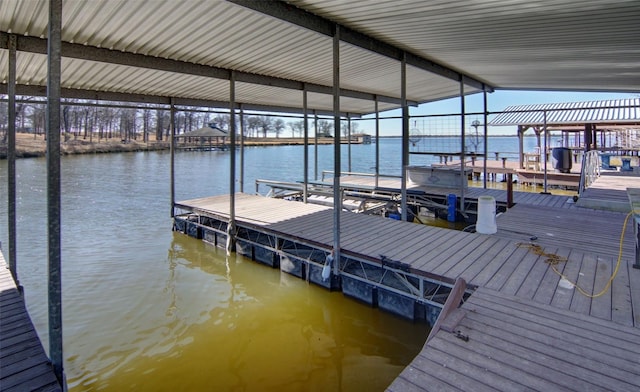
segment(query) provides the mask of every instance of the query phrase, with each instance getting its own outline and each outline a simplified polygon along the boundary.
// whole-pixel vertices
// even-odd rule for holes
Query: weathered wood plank
[[[417,358],[421,362],[417,362],[420,367],[424,366],[443,382],[455,386],[457,390],[470,391],[484,391],[488,392],[497,390],[491,384],[487,384],[483,381],[489,380],[497,375],[491,373],[485,372],[481,367],[467,366],[468,364],[464,359],[454,355],[448,351],[443,351],[434,347],[425,353],[424,350]],[[433,344],[437,344],[439,337],[432,341]],[[509,382],[501,377],[499,381]]]
[[[640,269],[634,268],[629,264],[628,273],[630,277],[629,284],[630,292],[632,300],[631,304],[633,309],[633,322],[635,327],[640,327]]]
[[[629,272],[629,268],[631,268],[631,262],[623,261],[622,262],[617,275],[611,288],[612,294],[612,302],[611,319],[617,323],[633,326],[633,311],[630,285],[620,282],[630,282]]]
[[[487,359],[486,351],[476,339],[464,342],[449,333],[442,332],[428,345],[433,359],[436,360],[445,353],[448,360],[447,367],[452,366],[461,374],[467,375],[483,386],[497,391],[521,390],[526,389],[527,383],[535,381],[535,377],[519,371],[508,364],[502,363]],[[553,384],[546,383],[550,388]],[[472,386],[469,390],[475,390]],[[491,354],[496,354],[492,350]],[[459,385],[465,390],[464,386]]]
[[[634,347],[640,348],[640,329],[635,328],[631,328],[587,315],[568,311],[565,309],[560,309],[556,307],[542,304],[521,298],[508,295],[483,288],[475,291],[473,296],[475,304],[484,300],[483,304],[488,303],[493,305],[502,307],[502,312],[508,312],[516,314],[524,314],[527,319],[531,316],[522,309],[525,304],[529,313],[534,313],[534,317],[542,315],[546,318],[551,319],[565,326],[570,325],[585,333],[591,333],[607,335],[600,337],[607,341],[621,341],[620,346],[625,348],[628,343],[632,343]]]
[[[582,334],[572,334],[564,330],[562,323],[552,323],[548,324],[550,320],[539,317],[537,322],[530,323],[525,319],[502,313],[500,309],[486,309],[474,307],[475,311],[470,314],[460,323],[460,329],[463,334],[468,333],[470,342],[473,339],[483,339],[480,335],[490,335],[506,341],[511,345],[528,348],[536,352],[540,352],[561,361],[576,361],[573,366],[581,368],[586,368],[591,372],[600,372],[626,382],[635,379],[635,383],[640,383],[640,376],[636,360],[638,353],[637,347],[630,346],[624,349],[617,347],[611,347],[599,341],[597,334],[593,333],[589,336]],[[479,328],[480,333],[474,333],[474,326]],[[568,326],[571,331],[578,329]],[[587,380],[589,376],[579,376]],[[483,326],[473,322],[485,324]]]
[[[474,260],[472,264],[466,268],[460,275],[462,277],[469,283],[476,286],[484,286],[510,258],[511,256],[517,249],[514,243],[507,241],[503,241],[496,244],[496,248],[501,250],[495,255],[489,254],[488,260],[484,259],[486,258]]]
[[[446,340],[447,346],[438,348],[442,350],[452,347],[463,347],[472,353],[466,355],[467,360],[493,371],[514,382],[519,384],[520,388],[532,388],[536,390],[556,390],[560,389],[589,390],[594,383],[605,383],[609,380],[614,386],[619,384],[615,378],[598,377],[596,374],[586,378],[581,374],[576,374],[574,365],[555,357],[552,349],[545,352],[544,343],[529,340],[527,337],[506,329],[499,328],[502,324],[498,322],[490,325],[484,325],[470,319],[464,321],[463,333],[469,333],[469,342],[463,342],[451,335],[442,334],[443,340]],[[504,338],[494,336],[493,333],[473,333],[474,328],[487,329],[496,328]],[[496,388],[502,390],[514,390],[502,388]]]
[[[434,270],[435,273],[450,276],[455,276],[459,275],[455,271],[457,267],[467,266],[480,258],[484,258],[488,259],[488,254],[494,250],[498,251],[497,239],[490,236],[481,236],[482,242],[475,244],[474,242],[468,252],[462,253],[460,255],[456,254],[456,257],[451,257]]]
[[[444,384],[434,377],[429,377],[428,373],[420,372],[421,379],[417,380],[417,375],[413,375],[419,371],[412,368],[407,368],[403,371],[409,373],[407,377],[402,374],[398,376],[386,390],[388,392],[416,392],[430,390],[425,388],[434,388],[431,390],[440,390],[442,391],[451,390],[451,386]],[[417,385],[409,380],[412,380],[421,384]]]
[[[443,237],[441,240],[434,243],[429,244],[429,246],[424,249],[425,253],[432,257],[427,260],[423,260],[423,262],[414,265],[414,268],[422,270],[429,271],[436,266],[435,262],[433,260],[439,255],[448,250],[463,239],[469,239],[469,237],[463,234],[469,234],[452,231],[450,231],[447,236]]]
[[[8,269],[4,268],[5,261],[3,256],[0,252],[0,275],[2,288],[0,294],[0,390],[5,391],[23,391],[28,390],[57,391],[61,390],[28,314],[22,297],[18,291]]]
[[[592,294],[598,297],[592,298],[591,303],[590,315],[596,317],[602,318],[606,320],[611,320],[612,304],[612,292],[610,288],[603,292],[612,275],[613,271],[612,265],[613,261],[609,259],[598,258],[597,258],[596,272],[594,282],[594,293]]]
[[[541,260],[537,259],[533,261],[531,268],[521,281],[519,286],[514,293],[516,295],[523,298],[532,299],[540,288],[548,270],[549,269],[548,264]]]
[[[3,391],[17,391],[21,392],[27,390],[42,390],[61,391],[50,365],[43,364],[38,366],[2,379],[2,385]]]
[[[618,255],[618,244],[625,216],[623,213],[604,211],[594,211],[582,209],[578,211],[552,208],[540,208],[522,205],[518,205],[504,213],[498,216],[497,221],[499,230],[497,235],[506,238],[517,240],[524,240],[533,235],[538,237],[537,242],[544,246],[569,247],[607,256]],[[632,226],[628,226],[625,232],[623,252],[623,257],[632,258],[635,253],[632,230]],[[527,222],[525,230],[523,227],[522,222]]]
[[[439,275],[446,275],[447,271],[457,264],[466,263],[466,260],[472,258],[469,256],[478,249],[486,249],[496,243],[492,237],[484,235],[476,235],[468,238],[472,241],[462,241],[455,247],[458,249],[450,249],[442,253],[435,259],[431,260],[430,265],[435,265],[432,272]]]
[[[517,248],[515,252],[512,253],[508,260],[504,263],[502,265],[486,284],[483,284],[483,286],[492,289],[499,290],[503,287],[505,283],[514,272],[523,259],[529,256],[528,250],[524,248]]]
[[[445,273],[449,276],[461,276],[473,273],[469,269],[474,265],[478,270],[483,265],[487,264],[496,257],[503,250],[502,241],[494,237],[490,237],[490,240],[486,241],[482,246],[477,248],[466,257],[465,262],[460,262],[454,265],[448,270]]]
[[[519,291],[525,280],[529,279],[534,280],[530,273],[536,264],[544,264],[544,260],[540,257],[530,252],[528,252],[517,264],[500,289],[501,292],[508,294],[514,294]],[[534,284],[540,284],[537,280]]]
[[[458,380],[462,385],[471,386],[474,384],[473,380],[456,372],[444,364],[438,361],[434,361],[424,356],[418,355],[409,367],[408,367],[400,374],[399,378],[405,381],[401,385],[409,387],[408,391],[416,390],[423,391],[458,391],[462,389],[456,387]],[[483,387],[480,383],[476,388],[466,390],[476,390]],[[398,389],[397,385],[393,390],[396,391],[406,391],[403,389]],[[414,385],[419,389],[411,389]],[[483,390],[488,391],[487,386]],[[455,379],[455,383],[450,381]]]
[[[588,293],[592,293],[595,280],[595,274],[597,266],[597,261],[595,256],[589,254],[585,254],[577,280],[575,281],[576,285],[580,287]],[[581,294],[577,289],[574,295],[569,309],[576,313],[590,314],[591,308],[591,299]]]
[[[515,366],[521,367],[521,370],[533,372],[540,377],[556,383],[565,388],[580,390],[589,390],[591,386],[596,385],[602,388],[621,389],[627,389],[631,386],[625,381],[630,375],[628,370],[623,370],[614,365],[625,361],[615,358],[605,363],[600,357],[600,352],[575,346],[573,342],[557,338],[553,331],[546,332],[535,332],[519,326],[511,326],[496,318],[478,314],[472,315],[464,321],[464,327],[478,331],[486,331],[486,333],[477,333],[469,332],[471,338],[493,348],[496,352],[486,353],[493,359],[500,358]]]
[[[547,264],[536,264],[540,268],[544,268],[544,275],[537,287],[533,287],[529,283],[525,283],[521,289],[523,291],[516,293],[520,296],[527,298],[532,298],[537,302],[545,304],[550,304],[558,287],[560,276]],[[568,263],[577,257],[572,255],[570,250],[566,248],[561,248],[555,253],[559,256],[565,258],[569,261],[556,265],[556,269],[563,274]]]

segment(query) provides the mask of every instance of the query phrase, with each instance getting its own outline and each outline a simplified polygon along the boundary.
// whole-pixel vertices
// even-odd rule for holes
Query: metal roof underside
[[[640,125],[640,98],[631,99],[592,101],[565,103],[559,103],[511,106],[506,108],[504,112],[500,113],[491,121],[490,125],[497,126],[517,125],[526,126],[541,125],[545,123],[549,126],[553,126],[593,124],[626,125]]]
[[[97,99],[130,96],[141,102],[167,103],[170,96],[177,102],[195,106],[220,105],[229,100],[229,80],[232,69],[236,79],[236,101],[251,109],[279,109],[300,112],[304,87],[308,91],[308,108],[323,113],[332,112],[332,36],[335,22],[340,25],[340,62],[341,112],[355,115],[374,112],[374,97],[378,97],[380,111],[399,107],[401,94],[401,58],[407,60],[407,99],[413,104],[457,96],[460,92],[460,78],[464,76],[466,94],[485,88],[640,92],[640,2],[636,0],[541,0],[460,1],[384,0],[359,1],[327,0],[276,2],[192,0],[177,1],[171,0],[64,0],[63,5],[63,64],[62,85],[67,96]],[[8,75],[8,45],[10,34],[17,35],[17,73],[18,93],[41,92],[46,83],[46,46],[48,2],[41,0],[0,1],[0,81],[5,92]]]

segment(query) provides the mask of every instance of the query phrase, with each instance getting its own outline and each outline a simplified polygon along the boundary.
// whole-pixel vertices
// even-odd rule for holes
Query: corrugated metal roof
[[[603,90],[638,91],[640,87],[640,16],[640,2],[636,0],[542,0],[533,2],[528,0],[489,1],[443,0],[364,1],[350,2],[339,0],[291,0],[290,2],[309,11],[428,58],[432,58],[487,81],[497,88],[511,88],[573,90]]]
[[[566,103],[558,103],[510,106],[491,120],[490,125],[496,126],[517,125],[541,125],[545,123],[545,115],[547,126],[570,125],[575,125],[588,123],[601,124],[631,124],[640,125],[640,98],[632,99],[593,101]]]
[[[496,88],[565,89],[622,91],[640,91],[640,2],[636,0],[549,0],[531,1],[403,0],[350,1],[336,0],[294,0],[289,2],[328,21],[335,22],[384,44],[393,46],[450,68]],[[64,0],[62,41],[69,43],[113,50],[109,55],[117,58],[119,53],[145,55],[147,64],[158,58],[212,67],[211,78],[117,64],[64,57],[62,85],[68,88],[216,100],[228,100],[228,84],[218,71],[224,69],[329,87],[332,83],[332,38],[316,30],[303,27],[231,2],[203,0]],[[400,62],[393,56],[382,55],[345,41],[340,44],[341,88],[389,97],[400,98]],[[44,0],[3,1],[0,10],[0,32],[43,38],[47,35],[48,2]],[[445,77],[408,65],[407,98],[415,102],[426,102],[458,95],[459,87],[455,77]],[[268,81],[258,85],[239,87],[238,102],[300,107],[301,91],[288,90]],[[26,50],[18,53],[18,84],[46,85],[46,56]],[[342,112],[369,113],[374,104],[352,95],[341,100]],[[325,91],[323,98],[309,101],[311,109],[332,110],[331,94]],[[7,50],[0,48],[0,80],[7,83]],[[381,103],[380,108],[398,107],[398,101]],[[477,86],[464,88],[466,92],[479,91]],[[271,7],[282,3],[268,2],[259,4]]]

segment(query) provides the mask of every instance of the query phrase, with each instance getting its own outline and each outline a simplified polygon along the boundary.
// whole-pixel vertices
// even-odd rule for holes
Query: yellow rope
[[[629,218],[634,214],[632,210],[625,218],[619,242],[619,252],[617,262],[614,270],[606,285],[601,291],[596,294],[591,294],[580,287],[577,283],[570,280],[555,267],[561,262],[566,262],[567,258],[551,253],[546,253],[540,245],[531,243],[518,243],[517,246],[522,247],[529,248],[530,251],[537,255],[546,257],[545,262],[550,265],[553,271],[562,278],[570,282],[577,290],[581,294],[589,298],[596,298],[605,294],[609,289],[618,272],[622,258],[623,240]]]

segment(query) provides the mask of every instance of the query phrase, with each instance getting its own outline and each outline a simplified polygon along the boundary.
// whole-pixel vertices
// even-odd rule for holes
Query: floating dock
[[[640,345],[625,342],[637,340],[640,326],[640,270],[633,268],[635,249],[633,224],[628,224],[621,245],[620,237],[627,213],[579,208],[571,197],[514,192],[515,206],[497,217],[498,233],[491,235],[463,232],[348,212],[341,213],[341,248],[340,275],[326,281],[321,280],[321,269],[333,242],[333,211],[328,207],[244,194],[236,194],[237,252],[330,289],[340,289],[346,295],[382,309],[416,320],[423,319],[434,325],[457,280],[464,280],[463,304],[447,322],[450,328],[438,330],[422,351],[389,388],[394,391],[417,390],[503,390],[544,388],[550,389],[567,388],[566,380],[581,379],[577,386],[588,386],[593,389],[633,390],[640,384]],[[219,246],[225,245],[230,199],[225,195],[179,202],[175,207],[183,213],[176,218],[176,229]],[[617,368],[616,373],[608,373],[611,389],[585,374],[589,366],[574,361],[583,352],[586,359],[601,358],[603,370]],[[546,260],[550,255],[560,258],[555,269],[588,293],[596,293],[605,288],[612,273],[618,270],[609,290],[593,298],[580,294],[573,285],[563,281]],[[505,191],[469,188],[464,197],[473,198],[483,194],[493,195],[499,200],[506,200]],[[355,186],[356,179],[344,179],[343,187]],[[535,252],[529,244],[538,244],[543,253]]]
[[[0,391],[62,391],[49,360],[40,341],[26,309],[24,299],[18,290],[11,274],[7,268],[2,253],[0,252],[0,387]]]

